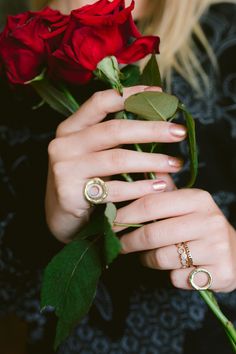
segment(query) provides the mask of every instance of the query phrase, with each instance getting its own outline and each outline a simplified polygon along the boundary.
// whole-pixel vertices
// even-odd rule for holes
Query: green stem
[[[129,228],[127,227],[139,228],[145,226],[141,224],[128,224],[116,223],[116,221],[113,225],[113,226],[122,227]]]
[[[228,338],[235,353],[236,353],[236,346],[235,342],[227,331],[226,329],[225,331]]]
[[[144,152],[143,151],[139,144],[135,143],[137,144],[134,144],[136,151],[140,152]],[[151,179],[155,180],[156,178],[156,177],[155,173],[152,172],[148,173],[148,174],[150,178]],[[128,119],[126,112],[124,110],[123,115],[123,119]]]
[[[133,182],[133,181],[132,177],[128,174],[126,173],[122,173],[124,174],[121,174],[124,179],[128,182]]]
[[[78,103],[70,92],[66,87],[62,86],[63,93],[65,94],[68,100],[68,102],[70,102],[71,109],[74,110],[75,113],[79,108],[79,104]]]
[[[231,344],[233,347],[235,354],[236,352],[236,331],[232,322],[228,320],[228,319],[222,312],[214,296],[211,292],[207,291],[199,291],[200,296],[203,298],[206,303],[223,326],[230,340]]]

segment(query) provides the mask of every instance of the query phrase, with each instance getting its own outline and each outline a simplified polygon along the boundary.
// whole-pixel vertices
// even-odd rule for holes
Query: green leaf
[[[54,307],[58,320],[58,328],[55,343],[55,348],[65,340],[72,330],[75,324],[79,322],[87,313],[92,303],[95,296],[98,281],[102,271],[101,257],[98,246],[100,237],[90,240],[76,240],[65,246],[63,250],[56,255],[48,265],[44,273],[41,297],[41,304],[42,308],[49,306]]]
[[[104,213],[104,208],[102,208],[96,207],[95,211],[94,212],[91,216],[88,223],[75,235],[74,239],[81,240],[81,239],[85,239],[89,237],[103,234],[103,229],[104,229],[103,225]]]
[[[180,102],[179,107],[183,112],[187,127],[188,133],[188,142],[190,158],[190,174],[191,174],[189,183],[188,183],[187,187],[190,188],[193,186],[196,180],[198,172],[198,159],[197,146],[196,139],[195,126],[195,122],[192,116],[187,110],[185,106],[181,103]]]
[[[177,97],[166,93],[160,92],[150,92],[143,92],[130,96],[125,102],[125,110],[129,112],[133,113],[145,119],[150,120],[167,120],[175,115],[177,110],[179,101]]]
[[[115,205],[116,204],[111,203],[107,203],[107,205],[105,211],[105,215],[108,221],[111,226],[112,227],[116,217],[117,213],[117,209]]]
[[[74,113],[79,107],[75,100],[70,97],[69,93],[65,94],[65,90],[62,91],[58,89],[53,85],[45,78],[43,78],[39,80],[35,80],[31,82],[31,85],[39,95],[50,107],[64,116],[67,117]]]
[[[151,86],[157,86],[161,87],[163,86],[162,83],[160,72],[155,53],[154,55],[153,53],[150,59],[146,65],[141,76],[140,81],[141,84]]]
[[[107,265],[111,264],[114,260],[120,253],[121,249],[121,245],[119,240],[114,231],[112,230],[113,224],[115,220],[117,212],[117,210],[114,204],[112,203],[108,203],[105,211],[104,220],[104,236],[105,234],[104,243],[104,252],[105,264]]]
[[[134,65],[126,65],[121,71],[123,75],[121,82],[124,87],[129,87],[134,86],[139,84],[140,80],[140,70],[138,66]]]

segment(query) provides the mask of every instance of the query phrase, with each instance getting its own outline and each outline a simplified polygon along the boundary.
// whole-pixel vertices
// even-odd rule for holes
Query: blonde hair
[[[196,91],[200,92],[202,83],[206,88],[208,85],[208,78],[196,54],[195,47],[195,42],[194,38],[202,45],[209,57],[214,67],[217,69],[217,63],[215,55],[211,48],[199,22],[200,18],[207,10],[211,4],[222,2],[232,2],[236,3],[236,0],[222,1],[216,0],[147,0],[147,4],[146,8],[148,9],[144,17],[141,21],[140,25],[145,34],[150,34],[159,35],[161,39],[161,44],[160,48],[161,54],[158,58],[159,63],[163,78],[165,78],[167,84],[170,88],[172,74],[173,70],[177,71]],[[43,0],[32,0],[35,10],[45,5],[49,1]]]

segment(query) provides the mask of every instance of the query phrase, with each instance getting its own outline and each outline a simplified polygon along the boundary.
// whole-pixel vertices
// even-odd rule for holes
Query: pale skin
[[[119,111],[124,108],[124,101],[129,95],[147,90],[161,90],[157,87],[136,86],[125,90],[124,97],[120,97],[113,89],[96,93],[74,114],[59,125],[54,139],[49,146],[49,167],[46,197],[46,215],[48,224],[52,232],[58,240],[67,243],[89,218],[92,209],[83,196],[83,188],[88,179],[98,176],[106,181],[109,192],[105,202],[131,201],[128,205],[118,210],[116,222],[122,224],[147,223],[146,225],[121,236],[122,253],[139,252],[141,261],[144,266],[160,270],[170,270],[171,281],[176,288],[191,289],[188,279],[190,273],[193,268],[181,269],[180,261],[177,252],[176,243],[187,241],[195,266],[200,266],[206,269],[212,274],[213,281],[211,289],[215,291],[229,292],[236,288],[236,231],[229,223],[208,192],[197,189],[176,189],[169,174],[180,171],[183,162],[173,157],[159,154],[148,154],[126,150],[124,145],[135,143],[160,142],[170,143],[179,142],[186,138],[186,127],[174,123],[158,122],[114,120],[103,122],[107,114]],[[122,182],[109,179],[114,175],[122,173],[140,173],[154,171],[157,176],[157,180],[146,180],[135,182]],[[60,0],[52,2],[53,7],[65,12],[95,1]],[[144,1],[139,0],[135,16],[139,17],[143,10]],[[204,274],[199,274],[196,282],[202,286],[206,281]],[[122,230],[116,226],[116,231]]]

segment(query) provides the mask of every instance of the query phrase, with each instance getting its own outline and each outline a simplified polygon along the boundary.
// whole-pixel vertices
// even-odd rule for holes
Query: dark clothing
[[[36,342],[39,351],[35,348],[32,353],[53,353],[48,341],[45,348],[39,346],[51,337],[50,326],[52,319],[48,319],[39,312],[39,293],[42,269],[61,246],[50,233],[45,222],[44,209],[44,202],[47,168],[47,145],[54,135],[55,130],[62,118],[46,105],[36,110],[31,109],[39,99],[29,93],[13,92],[2,82],[0,86],[0,224],[0,313],[14,311],[32,324],[31,343]],[[152,354],[232,353],[223,331],[205,306],[196,292],[178,290],[172,287],[169,281],[167,272],[160,272],[143,268],[134,254],[120,257],[104,275],[100,284],[95,302],[89,314],[77,328],[59,353],[68,354],[109,354],[129,353]],[[186,105],[196,119],[200,167],[196,187],[209,191],[232,224],[236,227],[236,25],[236,4],[220,4],[213,7],[202,19],[202,24],[219,63],[220,71],[218,76],[206,54],[199,49],[199,57],[211,83],[210,87],[200,98],[183,78],[174,74],[173,91]],[[236,291],[229,294],[217,294],[223,310],[236,323]],[[187,156],[186,142],[176,147],[176,152]],[[176,178],[178,183],[185,179],[188,168],[188,164]]]

